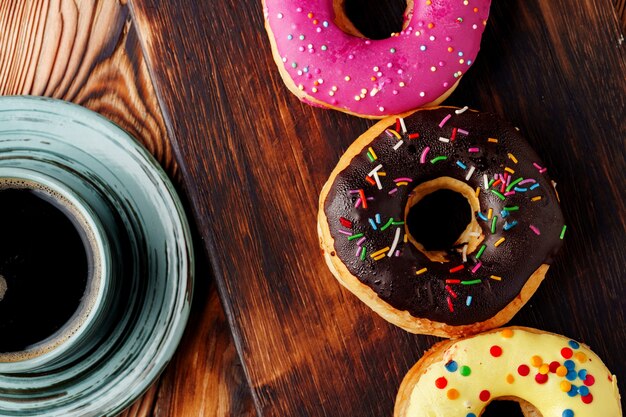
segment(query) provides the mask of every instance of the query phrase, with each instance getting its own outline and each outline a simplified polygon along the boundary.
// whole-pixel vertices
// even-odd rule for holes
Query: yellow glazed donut
[[[408,373],[401,384],[396,402],[394,417],[479,417],[489,403],[496,399],[514,400],[519,402],[525,417],[618,417],[622,415],[616,377],[610,373],[599,357],[586,346],[562,336],[525,327],[509,327],[484,333],[471,337],[439,343],[429,350]]]

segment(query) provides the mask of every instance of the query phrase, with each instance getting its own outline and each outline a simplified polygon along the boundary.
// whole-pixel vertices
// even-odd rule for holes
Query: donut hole
[[[460,193],[447,189],[440,189],[426,195],[409,210],[407,221],[409,232],[427,251],[447,251],[451,249],[471,220],[471,208],[466,198]]]
[[[484,237],[476,220],[476,212],[480,210],[480,204],[472,188],[465,183],[450,177],[441,177],[420,184],[411,191],[405,209],[405,231],[411,243],[431,260],[437,262],[446,262],[450,260],[450,255],[455,252],[460,254],[466,245],[466,254],[471,254],[478,246]]]
[[[501,400],[494,400],[486,407],[480,417],[500,417],[504,416],[511,417],[524,417],[520,405],[517,401]]]
[[[543,417],[536,407],[521,398],[510,396],[495,399],[486,406],[480,414],[480,417],[499,417],[503,416],[512,417]]]
[[[336,25],[347,33],[357,36],[375,40],[390,38],[392,33],[398,33],[403,29],[404,15],[407,8],[407,0],[391,0],[387,1],[373,0],[342,0],[334,3],[340,7],[335,7]]]

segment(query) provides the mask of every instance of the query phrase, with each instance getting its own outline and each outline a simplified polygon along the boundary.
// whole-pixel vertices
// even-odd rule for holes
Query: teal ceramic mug
[[[29,190],[36,189],[67,215],[82,238],[83,250],[87,257],[84,285],[78,287],[83,293],[59,327],[38,339],[19,346],[11,345],[2,330],[3,318],[0,316],[0,349],[0,368],[0,416],[114,416],[146,390],[170,360],[181,337],[189,314],[193,284],[193,254],[189,228],[181,204],[171,183],[152,156],[124,131],[99,115],[76,105],[56,100],[28,97],[1,97],[0,102],[0,203],[11,186],[19,183]],[[17,291],[16,279],[0,263],[0,309]],[[12,335],[32,336],[30,330],[14,326]],[[55,315],[49,310],[37,312],[43,320]],[[54,308],[54,297],[42,300]],[[62,283],[61,289],[75,285]],[[64,232],[59,245],[67,240]]]
[[[109,245],[119,241],[119,236],[107,234],[107,230],[94,210],[79,194],[54,178],[43,173],[22,168],[0,167],[0,221],[5,243],[0,246],[0,373],[49,372],[76,361],[91,351],[100,343],[112,326],[112,307],[120,297],[119,275],[111,273],[113,264],[118,261],[110,255],[120,250]],[[102,200],[91,203],[103,204]]]

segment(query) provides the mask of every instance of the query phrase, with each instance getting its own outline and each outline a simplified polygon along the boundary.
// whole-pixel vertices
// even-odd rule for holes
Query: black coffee
[[[88,256],[89,248],[84,231],[69,208],[50,194],[38,188],[6,188],[8,184],[0,184],[0,352],[18,352],[51,336],[65,325],[77,310],[86,289],[90,265]]]

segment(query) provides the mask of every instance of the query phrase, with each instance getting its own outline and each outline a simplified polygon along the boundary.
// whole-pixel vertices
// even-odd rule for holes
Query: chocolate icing
[[[404,119],[408,131],[401,135],[404,142],[396,151],[392,148],[400,141],[395,135],[384,132],[365,147],[335,179],[324,203],[324,208],[336,254],[354,276],[377,293],[379,297],[398,310],[406,310],[413,316],[453,325],[462,325],[484,321],[492,317],[516,297],[531,274],[542,264],[550,264],[562,243],[560,237],[564,222],[552,183],[536,153],[513,126],[491,114],[468,111],[456,115],[454,107],[419,111]],[[405,225],[393,225],[381,231],[391,216],[396,221],[404,221],[404,212],[410,191],[419,184],[443,176],[452,177],[468,184],[472,189],[481,188],[478,198],[482,213],[493,207],[493,215],[498,216],[495,234],[491,233],[491,221],[477,220],[485,237],[482,243],[487,246],[478,262],[476,252],[468,254],[464,270],[451,274],[450,269],[462,264],[462,254],[452,250],[448,254],[449,262],[441,263],[431,261],[410,242],[404,243]],[[536,180],[539,186],[529,190],[533,183],[526,183],[503,201],[495,194],[484,190],[483,173],[491,180],[497,174],[504,174],[505,166],[513,169],[512,182],[519,177]],[[385,257],[377,261],[369,255],[392,244],[397,228],[401,228],[401,239],[397,247],[400,256]],[[355,255],[358,239],[349,240],[340,230],[355,234],[362,233],[366,239],[362,244],[367,254],[364,260]],[[379,163],[387,176],[380,176],[382,191],[364,179]],[[368,200],[366,209],[361,205],[354,207],[359,195],[349,191],[360,189],[374,200]],[[394,194],[388,193],[396,187],[393,180],[401,177],[413,178],[409,186],[400,186]],[[449,284],[450,292],[446,287],[446,279],[469,281],[482,280],[479,284]],[[382,218],[375,231],[369,222],[378,212]],[[420,156],[426,146],[431,147],[425,164],[420,163]],[[519,210],[509,212],[503,220],[501,212],[505,207],[518,206]],[[370,145],[378,158],[373,163],[367,156]],[[352,229],[348,229],[341,224],[340,216],[352,222]],[[451,138],[456,127],[455,140],[448,143],[440,142],[439,137]],[[516,220],[518,225],[508,230],[502,230],[506,220],[509,224]],[[472,165],[475,170],[469,181],[464,180]],[[431,163],[436,156],[446,156],[447,160]],[[479,261],[483,264],[475,273],[470,272]],[[507,239],[497,247],[493,245],[502,237]],[[449,113],[450,117],[440,129],[439,125]],[[410,133],[419,133],[419,138],[409,139]],[[427,271],[419,276],[415,272],[425,267]],[[471,147],[480,148],[479,152],[469,153]],[[468,167],[463,170],[456,162],[460,161]],[[509,152],[518,160],[517,164],[508,156]],[[487,138],[497,138],[497,143],[489,142]],[[531,201],[534,196],[541,196],[541,200]],[[448,297],[452,303],[452,312],[448,302]],[[536,235],[531,226],[541,233]],[[499,281],[490,276],[502,277]],[[466,306],[469,295],[472,301]]]

